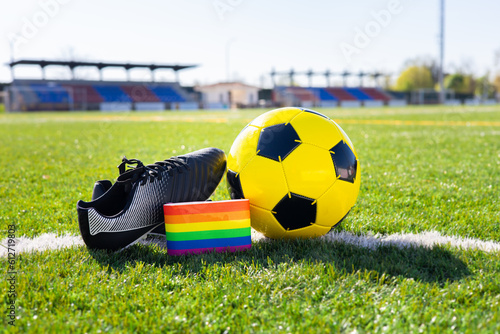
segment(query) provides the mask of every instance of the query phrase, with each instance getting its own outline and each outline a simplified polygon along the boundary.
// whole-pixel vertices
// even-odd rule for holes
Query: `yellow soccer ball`
[[[360,167],[357,154],[352,143],[340,126],[326,116],[311,110],[300,108],[281,108],[262,114],[247,125],[236,138],[229,152],[227,179],[231,199],[249,198],[251,214],[251,224],[254,229],[273,239],[284,238],[304,238],[321,236],[328,232],[345,217],[354,205],[358,196],[360,184]]]

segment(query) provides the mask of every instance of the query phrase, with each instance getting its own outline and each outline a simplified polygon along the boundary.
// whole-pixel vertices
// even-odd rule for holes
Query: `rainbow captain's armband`
[[[221,252],[242,250],[251,248],[250,208],[248,199],[240,200],[174,203],[164,204],[164,212],[168,255],[192,254],[213,251]]]

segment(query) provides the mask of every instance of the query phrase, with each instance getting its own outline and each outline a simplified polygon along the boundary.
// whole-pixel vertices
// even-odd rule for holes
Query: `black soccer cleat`
[[[131,245],[148,233],[153,232],[165,235],[163,204],[174,202],[203,201],[209,198],[217,187],[225,173],[226,165],[226,157],[222,150],[215,148],[206,148],[181,156],[175,157],[146,166],[139,160],[123,158],[122,163],[118,166],[120,174],[114,185],[108,180],[96,181],[91,202],[78,201],[77,208],[80,231],[86,245],[90,248],[95,249],[118,250]],[[137,165],[133,168],[126,170],[127,165]]]

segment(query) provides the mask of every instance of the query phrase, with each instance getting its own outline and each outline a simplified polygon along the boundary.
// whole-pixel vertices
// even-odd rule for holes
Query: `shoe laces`
[[[155,179],[162,180],[162,175],[165,171],[169,176],[173,175],[174,170],[181,174],[182,174],[184,169],[188,171],[190,170],[190,168],[185,161],[178,157],[174,157],[167,159],[163,161],[159,161],[149,165],[144,165],[140,160],[136,159],[128,159],[124,156],[122,159],[122,163],[118,166],[120,175],[128,171],[136,169],[141,168],[143,169],[143,173],[137,176],[142,179],[141,184],[144,185],[149,179],[152,183]],[[130,165],[137,165],[134,167]]]

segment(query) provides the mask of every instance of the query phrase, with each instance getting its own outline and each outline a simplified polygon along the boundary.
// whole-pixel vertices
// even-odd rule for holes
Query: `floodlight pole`
[[[443,70],[444,64],[444,21],[445,0],[441,0],[440,3],[440,52],[439,75],[439,87],[440,85],[439,101],[442,105],[443,104],[445,103],[445,99],[444,78],[444,68]]]

